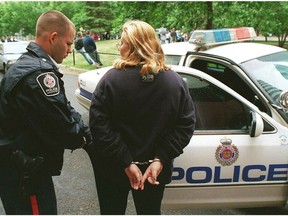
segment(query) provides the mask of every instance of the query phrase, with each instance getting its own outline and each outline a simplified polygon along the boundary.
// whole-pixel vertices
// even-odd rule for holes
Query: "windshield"
[[[183,56],[179,55],[165,55],[165,63],[169,65],[179,65],[180,63],[181,57]]]
[[[284,91],[288,90],[288,54],[287,50],[282,52],[276,53],[248,61],[241,64],[244,69],[249,77],[257,84],[260,89],[267,97],[271,103],[275,105],[280,106],[280,94]],[[285,114],[287,120],[288,118],[288,114]]]

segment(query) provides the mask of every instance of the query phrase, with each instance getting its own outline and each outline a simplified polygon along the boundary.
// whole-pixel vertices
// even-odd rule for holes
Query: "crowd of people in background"
[[[172,28],[169,30],[166,28],[162,27],[158,29],[156,29],[156,31],[162,44],[167,43],[179,42],[183,42],[188,41],[193,31],[189,32],[191,33],[183,32],[184,31],[178,29]],[[100,34],[95,31],[91,31],[90,37],[95,41],[104,40],[118,39],[121,37],[117,34],[112,34],[111,35],[109,31],[106,31]],[[19,41],[13,36],[5,36],[1,37],[1,43],[8,42],[12,42]],[[84,35],[85,35],[85,30],[81,27],[79,31],[80,32]],[[91,61],[87,62],[90,63],[90,62]]]
[[[14,37],[6,36],[5,37],[1,37],[1,41],[2,43],[9,42],[15,42],[18,40]]]
[[[95,31],[85,30],[82,27],[77,33],[74,43],[74,49],[84,57],[88,64],[96,66],[96,68],[102,67],[102,63],[100,60],[100,56],[97,50],[96,42],[102,40],[120,39],[119,34],[111,35],[109,31],[106,31],[100,34]],[[155,30],[162,44],[178,42],[184,42],[188,41],[193,31],[186,33],[180,30],[173,28],[169,29],[162,27]],[[2,43],[7,42],[12,42],[19,41],[13,36],[5,36],[0,38]],[[86,48],[85,46],[84,39],[86,40]],[[89,33],[89,35],[86,34]]]
[[[92,65],[96,66],[96,68],[100,68],[103,65],[100,59],[100,56],[98,50],[97,52],[97,47],[95,41],[98,41],[99,39],[97,33],[95,32],[91,34],[91,32],[88,28],[85,32],[85,36],[83,38],[83,34],[81,30],[77,33],[76,39],[74,41],[74,47],[78,53],[81,53],[82,55],[89,64]]]
[[[193,32],[193,30],[192,30],[188,33],[189,32],[184,32],[181,30],[174,28],[169,29],[162,27],[158,29],[156,29],[156,31],[160,40],[162,44],[165,43],[181,42],[185,42],[188,41]],[[115,34],[116,35],[111,35],[109,31],[106,31],[100,34],[96,33],[98,32],[93,31],[90,36],[95,40],[93,41],[106,40],[115,39],[119,39],[119,35]],[[81,31],[84,32],[83,28]]]
[[[98,65],[96,63],[85,50],[84,47],[83,39],[83,35],[81,31],[80,30],[77,34],[76,38],[74,42],[74,47],[76,51],[77,52],[81,54],[90,65],[95,65],[97,67]]]
[[[182,30],[177,30],[174,28],[170,29],[172,30],[167,30],[167,28],[162,27],[158,29],[156,29],[156,31],[157,33],[161,42],[161,44],[169,43],[180,42],[184,42],[188,41],[190,37],[193,32],[192,30],[189,34],[181,31]]]
[[[75,40],[74,44],[77,52],[82,54],[83,56],[90,65],[94,65],[98,68],[102,66],[102,64],[100,60],[100,56],[98,51],[97,53],[97,47],[95,42],[102,40],[118,39],[120,37],[117,35],[110,35],[110,32],[106,31],[101,34],[99,34],[95,31],[91,32],[90,30],[86,30],[86,36],[82,38],[83,37],[79,35],[82,35],[84,31],[85,30],[81,28],[77,35],[78,35]],[[156,29],[156,32],[158,36],[161,43],[162,44],[180,42],[184,42],[188,41],[193,32],[193,31],[186,33],[181,30],[177,30],[173,28],[169,30],[166,28],[162,27],[158,29]],[[78,40],[85,41],[86,39],[86,43],[81,42],[81,46],[76,44],[80,41]]]
[[[98,34],[98,33],[94,31],[95,32],[91,32],[91,37],[95,40],[93,41],[103,40],[107,40],[114,39],[114,37],[110,35],[110,32],[108,31],[103,32],[102,34]]]

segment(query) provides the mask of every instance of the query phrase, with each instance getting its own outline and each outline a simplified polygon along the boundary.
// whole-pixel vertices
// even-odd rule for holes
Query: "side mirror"
[[[288,108],[288,91],[283,91],[280,95],[280,104],[286,111]]]
[[[263,133],[264,129],[264,125],[262,117],[257,113],[252,111],[250,113],[251,126],[250,124],[249,133],[250,137],[257,137],[261,135]]]

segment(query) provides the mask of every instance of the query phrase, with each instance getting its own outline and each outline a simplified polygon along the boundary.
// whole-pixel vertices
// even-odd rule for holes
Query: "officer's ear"
[[[50,34],[50,38],[49,39],[50,43],[52,43],[52,44],[56,42],[56,41],[59,36],[57,32],[54,32]]]

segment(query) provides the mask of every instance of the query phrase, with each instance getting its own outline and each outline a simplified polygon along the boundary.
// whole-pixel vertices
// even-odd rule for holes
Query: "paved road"
[[[93,177],[93,171],[87,154],[82,150],[77,150],[72,153],[66,150],[65,154],[64,165],[62,175],[58,177],[54,177],[55,188],[58,201],[58,213],[62,215],[95,215],[100,214],[95,185]],[[265,215],[269,214],[278,215],[288,215],[288,209],[286,204],[286,208],[264,208],[242,209],[229,209],[229,205],[226,209],[202,209],[170,210],[163,210],[162,213],[168,215],[260,215]],[[64,78],[67,96],[76,110],[81,113],[85,121],[88,121],[88,113],[84,108],[79,105],[75,99],[74,94],[77,84],[77,76],[75,75],[65,73]],[[126,214],[132,215],[136,214],[131,195],[130,194]],[[0,201],[0,215],[5,214],[2,205]],[[0,81],[3,75],[0,73]]]

